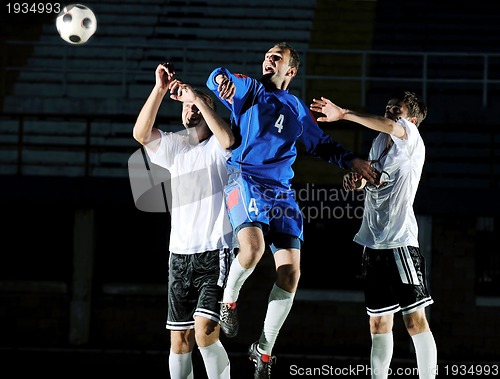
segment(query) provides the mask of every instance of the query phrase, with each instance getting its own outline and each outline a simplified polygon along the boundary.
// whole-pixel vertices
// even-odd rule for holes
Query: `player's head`
[[[427,106],[419,96],[415,92],[407,90],[399,90],[392,95],[386,106],[385,117],[396,119],[402,117],[412,122],[418,127],[427,115]]]
[[[288,50],[289,52],[290,59],[289,60],[289,66],[296,68],[298,71],[300,64],[300,59],[299,55],[297,51],[293,46],[286,42],[280,42],[275,44],[275,47],[277,47],[283,50]]]
[[[300,63],[300,59],[297,51],[291,45],[286,42],[279,42],[266,52],[262,65],[262,70],[263,78],[274,83],[278,89],[286,89],[292,79],[296,76]]]
[[[201,114],[199,110],[193,103],[189,102],[183,102],[182,115],[182,122],[184,126],[188,129],[189,128],[196,127],[202,124],[207,125]],[[212,97],[197,88],[193,88],[193,91],[204,100],[209,107],[216,111],[216,104]],[[207,129],[211,132],[208,126]]]
[[[206,93],[199,89],[195,88],[194,87],[193,91],[204,99],[207,104],[215,111],[216,111],[216,103],[212,97]]]

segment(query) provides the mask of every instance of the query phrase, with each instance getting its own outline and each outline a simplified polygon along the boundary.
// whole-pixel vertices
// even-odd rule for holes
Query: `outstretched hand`
[[[313,99],[313,103],[310,105],[310,109],[315,112],[322,113],[326,116],[317,117],[317,122],[330,122],[337,121],[342,119],[345,113],[345,109],[341,108],[328,99],[323,97],[320,99]]]

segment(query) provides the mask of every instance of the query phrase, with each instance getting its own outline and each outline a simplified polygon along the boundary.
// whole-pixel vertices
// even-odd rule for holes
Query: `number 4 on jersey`
[[[280,114],[274,126],[278,129],[278,133],[282,133],[281,132],[284,126],[283,124],[284,120],[284,114]]]
[[[258,215],[259,213],[258,206],[257,208],[256,200],[255,198],[251,198],[248,207],[248,212],[254,212],[255,215]]]

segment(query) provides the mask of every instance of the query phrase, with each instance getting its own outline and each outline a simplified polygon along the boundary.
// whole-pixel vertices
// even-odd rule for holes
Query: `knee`
[[[406,316],[405,314],[404,321],[405,325],[408,332],[411,336],[424,332],[428,331],[430,330],[428,322],[423,312],[415,312]]]
[[[237,255],[240,265],[246,268],[254,267],[259,261],[263,255],[265,251],[265,243],[262,234],[261,230],[256,228],[244,228],[238,233],[239,249],[238,255]]]
[[[210,336],[211,334],[215,333],[216,329],[218,325],[216,322],[212,321],[211,321],[206,324],[201,332],[206,336]]]
[[[196,325],[195,330],[195,334],[196,344],[201,347],[207,346],[211,344],[218,339],[219,333],[218,334],[219,329],[219,325],[214,321],[206,319],[199,318],[203,320]]]
[[[193,350],[194,344],[194,335],[192,330],[187,330],[183,331],[171,331],[171,347],[174,353],[181,354],[189,352]]]
[[[254,257],[259,258],[264,254],[265,250],[265,244],[264,242],[257,239],[253,239],[249,241],[247,241],[246,245],[242,247],[240,244],[240,252],[246,253],[251,256]]]
[[[279,287],[289,292],[296,292],[300,278],[301,273],[300,268],[295,267],[292,265],[286,265],[280,266],[277,270],[277,280],[276,282]]]
[[[373,334],[383,334],[388,333],[392,331],[393,324],[392,317],[388,316],[382,316],[380,317],[370,317],[369,321],[370,331]]]

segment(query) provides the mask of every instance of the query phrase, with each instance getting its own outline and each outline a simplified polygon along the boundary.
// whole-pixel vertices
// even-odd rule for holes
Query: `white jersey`
[[[413,205],[425,159],[425,146],[417,127],[412,123],[404,119],[398,121],[406,130],[406,139],[400,139],[391,135],[394,145],[383,155],[389,136],[382,132],[374,139],[369,155],[369,160],[381,160],[373,166],[383,172],[382,177],[383,184],[379,188],[366,184],[365,189],[364,212],[360,229],[354,238],[355,242],[373,249],[390,249],[405,246],[412,246],[419,247],[418,240],[418,226],[414,212]]]
[[[162,137],[156,153],[146,148],[152,163],[168,169],[171,175],[171,197],[167,200],[171,217],[171,228],[169,246],[171,252],[179,254],[191,254],[226,248],[232,248],[232,228],[227,214],[224,193],[224,188],[227,182],[226,160],[230,157],[231,152],[223,148],[213,136],[196,145],[191,145],[187,136],[169,132],[160,131]]]

